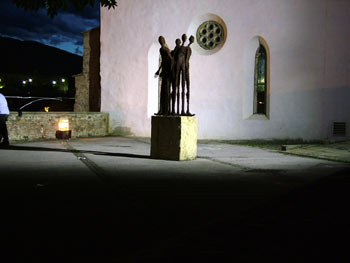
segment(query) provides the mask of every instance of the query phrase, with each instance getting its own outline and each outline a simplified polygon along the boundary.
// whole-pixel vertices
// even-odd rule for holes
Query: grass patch
[[[200,143],[222,143],[234,145],[238,145],[247,146],[266,149],[279,151],[280,150],[282,145],[297,145],[318,144],[322,144],[325,142],[319,141],[305,141],[301,139],[296,139],[292,140],[199,140]]]

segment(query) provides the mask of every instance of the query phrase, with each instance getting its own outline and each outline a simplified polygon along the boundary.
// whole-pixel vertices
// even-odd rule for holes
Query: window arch
[[[260,44],[256,52],[255,58],[255,62],[254,85],[254,114],[262,114],[266,115],[267,113],[267,80],[268,82],[267,75],[267,53],[265,48],[260,42]]]

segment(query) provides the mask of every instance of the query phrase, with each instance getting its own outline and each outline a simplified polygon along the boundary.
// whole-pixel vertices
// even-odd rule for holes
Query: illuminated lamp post
[[[58,130],[56,132],[56,138],[59,139],[66,139],[66,140],[71,138],[71,134],[72,132],[69,128],[69,120],[67,119],[60,119],[58,123]]]

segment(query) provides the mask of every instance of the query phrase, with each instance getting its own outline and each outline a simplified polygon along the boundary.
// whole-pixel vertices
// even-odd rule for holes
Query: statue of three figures
[[[160,36],[158,40],[161,46],[160,50],[161,64],[158,70],[155,74],[155,77],[160,76],[161,78],[160,106],[157,115],[171,115],[194,116],[194,114],[191,114],[189,109],[190,93],[189,61],[192,51],[190,46],[194,41],[194,37],[190,36],[188,46],[184,46],[187,39],[186,34],[183,34],[181,40],[177,38],[175,42],[176,44],[174,50],[170,51],[163,36]],[[180,82],[181,84],[181,113],[180,110]],[[186,96],[186,112],[185,109],[185,94]]]

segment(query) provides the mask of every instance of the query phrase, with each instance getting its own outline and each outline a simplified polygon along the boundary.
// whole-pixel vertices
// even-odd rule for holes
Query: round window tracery
[[[221,44],[224,40],[224,30],[222,26],[222,25],[215,21],[210,20],[203,23],[198,27],[196,35],[198,44],[204,49],[209,50],[211,50],[215,48]]]

